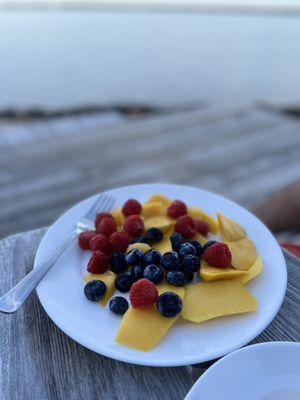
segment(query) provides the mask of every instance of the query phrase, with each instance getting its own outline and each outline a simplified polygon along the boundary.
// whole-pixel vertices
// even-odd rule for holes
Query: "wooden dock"
[[[300,176],[300,119],[251,106],[213,109],[194,109],[135,117],[125,117],[117,113],[112,113],[21,122],[0,121],[0,237],[16,232],[50,224],[66,209],[85,197],[109,188],[143,182],[173,182],[205,188],[229,197],[249,207],[267,195]]]

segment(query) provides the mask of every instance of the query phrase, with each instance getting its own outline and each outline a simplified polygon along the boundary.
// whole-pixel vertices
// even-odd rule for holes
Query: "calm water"
[[[28,106],[39,105],[52,107],[88,103],[141,102],[164,104],[203,101],[210,104],[243,103],[257,101],[290,102],[300,102],[300,18],[276,17],[260,17],[164,14],[94,13],[64,12],[38,13],[4,13],[0,14],[0,109],[11,105]]]

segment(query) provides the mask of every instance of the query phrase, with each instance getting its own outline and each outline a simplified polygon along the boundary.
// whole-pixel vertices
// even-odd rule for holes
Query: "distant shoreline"
[[[300,2],[295,4],[282,2],[282,4],[271,4],[267,2],[257,2],[253,1],[252,4],[240,2],[207,3],[191,1],[187,2],[171,1],[133,1],[116,1],[112,0],[108,2],[104,0],[88,1],[45,1],[14,1],[0,0],[0,11],[17,12],[21,11],[25,12],[28,11],[32,12],[36,11],[41,12],[74,12],[78,11],[83,12],[143,12],[155,13],[157,12],[166,13],[189,13],[245,15],[294,16],[298,17],[300,14]]]

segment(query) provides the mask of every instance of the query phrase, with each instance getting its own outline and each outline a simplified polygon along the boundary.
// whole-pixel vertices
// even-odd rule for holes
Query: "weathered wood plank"
[[[300,123],[295,119],[259,110],[255,108],[230,108],[218,110],[191,110],[173,114],[147,117],[99,126],[92,120],[92,127],[86,130],[77,125],[78,120],[74,118],[74,134],[70,135],[69,126],[65,134],[59,133],[59,139],[55,137],[55,133],[38,138],[25,147],[16,145],[0,147],[0,178],[1,182],[0,201],[0,235],[49,223],[66,208],[86,196],[114,186],[151,181],[167,181],[194,185],[218,192],[249,206],[272,191],[296,178],[299,173],[298,154],[300,150],[300,139],[298,133]]]
[[[95,128],[102,128],[117,124],[124,119],[119,113],[102,113],[99,115],[77,116],[48,119],[18,122],[4,122],[0,121],[0,130],[1,134],[0,147],[1,149],[25,145],[37,143],[37,137],[39,142],[44,140],[57,139],[70,135],[74,136],[74,119],[76,119],[76,126],[77,132],[84,130],[89,130]]]

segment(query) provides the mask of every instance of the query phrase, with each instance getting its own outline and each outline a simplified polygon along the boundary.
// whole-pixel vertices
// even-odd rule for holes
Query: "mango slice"
[[[111,213],[115,219],[116,223],[118,227],[122,227],[123,226],[124,218],[121,208],[115,208]]]
[[[140,249],[143,254],[150,249],[152,248],[147,244],[145,243],[134,243],[129,245],[126,251],[127,253],[132,250],[135,249]]]
[[[175,293],[183,299],[184,297],[185,291],[184,287],[177,287],[173,285],[171,285],[167,283],[161,283],[156,285],[159,295],[160,295],[166,292],[170,291]]]
[[[173,221],[169,218],[166,216],[154,216],[150,218],[149,218],[144,221],[145,229],[146,230],[150,228],[155,227],[160,229],[165,233],[174,225],[174,221]]]
[[[201,260],[200,277],[205,281],[211,281],[236,278],[243,277],[248,274],[248,271],[246,271],[238,270],[230,266],[231,267],[225,268],[218,268],[211,266],[206,262],[203,260]]]
[[[257,257],[257,254],[255,246],[249,238],[245,238],[240,240],[232,242],[226,242],[230,250],[232,255],[232,259],[231,264],[234,268],[241,270],[248,270],[254,263]]]
[[[188,207],[188,216],[189,214],[192,218],[197,219],[195,218],[202,219],[202,217],[203,213],[201,209],[197,207]]]
[[[194,240],[198,241],[201,245],[204,245],[207,241],[207,239],[202,235],[198,233],[195,233],[197,234],[193,237],[193,241]]]
[[[263,265],[261,256],[258,256],[256,260],[252,266],[246,271],[246,274],[236,279],[237,280],[242,283],[244,284],[247,283],[260,274],[262,274],[261,273],[263,269]]]
[[[204,211],[197,207],[188,207],[188,215],[189,215],[193,218],[197,218],[202,220],[208,223],[210,228],[210,232],[214,234],[216,234],[219,230],[218,222],[212,217],[208,214],[204,212]]]
[[[165,233],[163,238],[161,242],[153,244],[153,246],[152,247],[160,251],[161,254],[163,254],[167,252],[172,251],[172,247],[170,239],[170,237],[173,232],[174,231],[170,230],[166,233]]]
[[[152,201],[154,202],[148,202],[143,204],[142,213],[142,217],[147,218],[148,218],[160,215],[163,213],[163,208],[162,203]]]
[[[83,277],[84,281],[88,282],[92,280],[100,280],[104,282],[106,286],[107,289],[105,294],[103,298],[98,302],[100,305],[104,307],[109,300],[113,295],[115,291],[115,279],[116,275],[111,271],[110,271],[106,274],[89,274]]]
[[[153,194],[153,195],[149,197],[148,202],[160,202],[162,205],[167,206],[171,204],[172,200],[163,195],[159,194]]]
[[[229,218],[219,213],[217,213],[218,222],[221,235],[225,241],[232,242],[242,239],[246,237],[246,232],[243,227],[238,224]]]
[[[118,331],[116,335],[116,340],[119,344],[142,351],[149,351],[163,338],[176,321],[178,317],[170,318],[163,317],[157,310],[155,305],[151,306],[150,308],[140,309],[129,308],[123,317]],[[172,286],[167,284],[161,284],[156,286],[160,295],[161,294],[167,291],[172,291],[178,294],[183,300],[184,294],[184,288]]]
[[[194,283],[186,286],[183,308],[181,314],[184,319],[197,323],[223,316],[244,313],[253,311],[257,309],[257,301],[240,282],[233,280],[223,280],[219,281]]]

